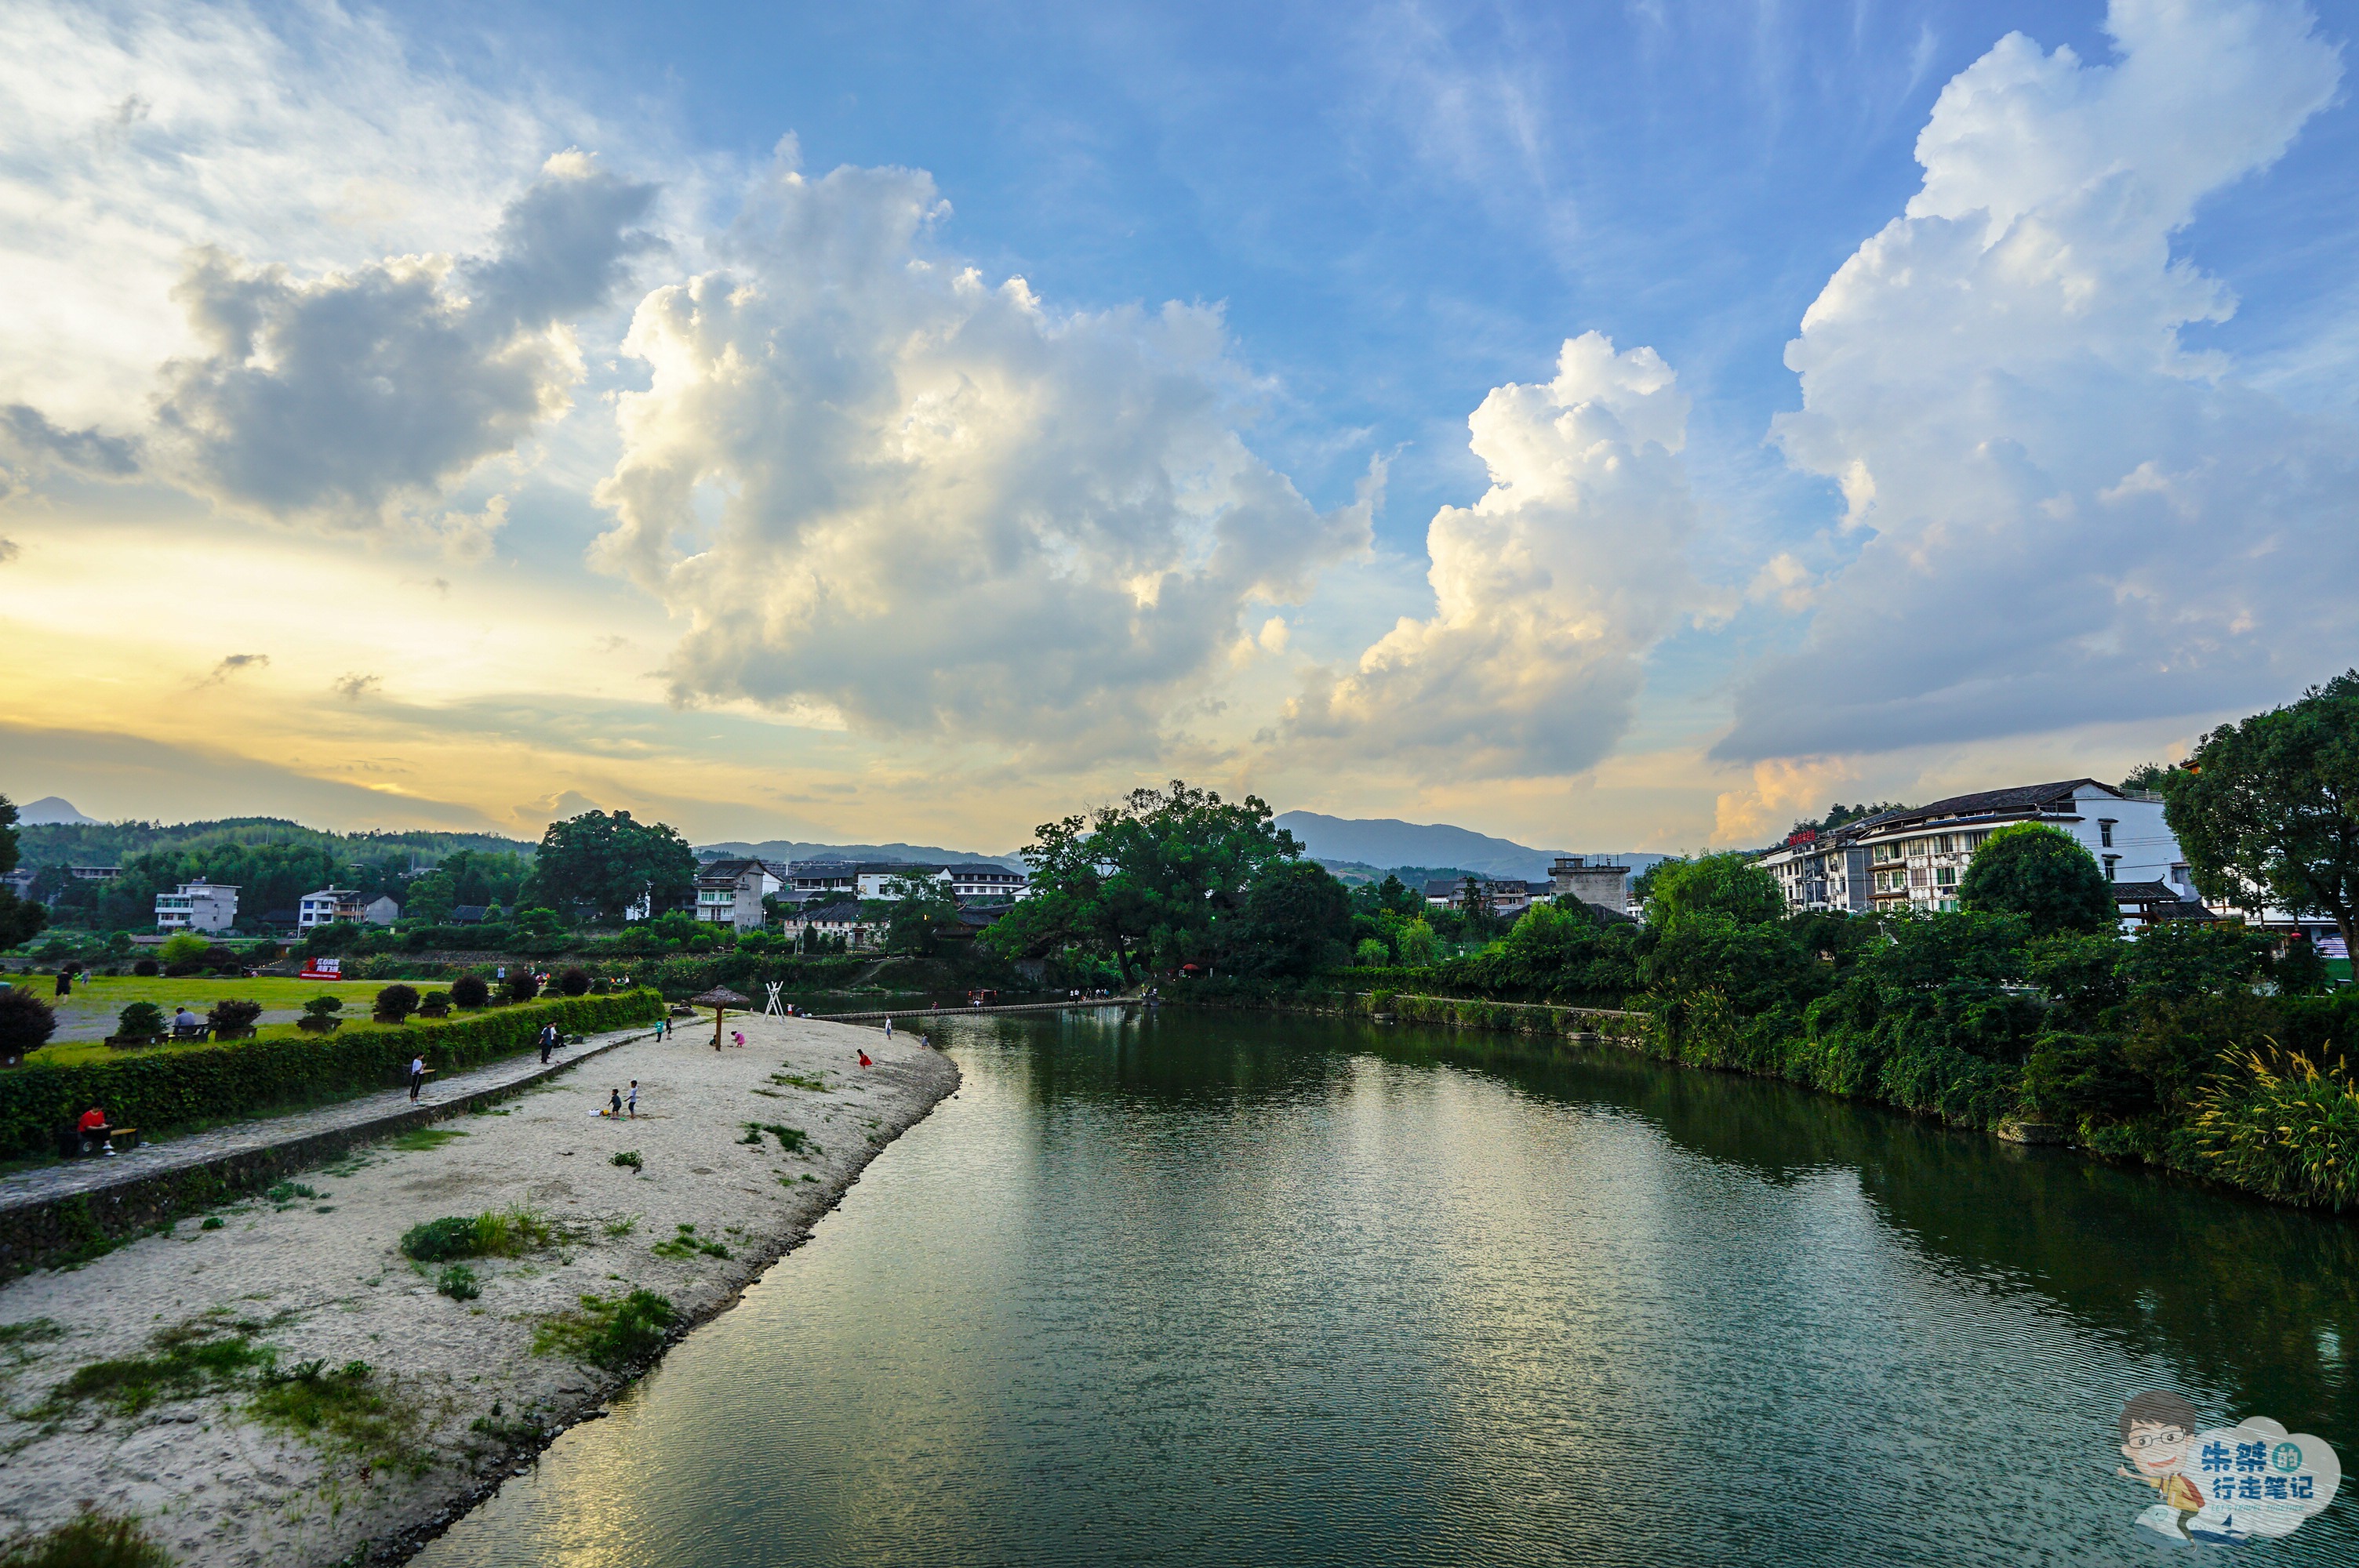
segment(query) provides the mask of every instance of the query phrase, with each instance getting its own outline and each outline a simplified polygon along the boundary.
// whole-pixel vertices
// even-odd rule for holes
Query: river
[[[2359,1228],[2049,1151],[2017,1149],[1773,1084],[1498,1037],[1299,1018],[1169,1011],[961,1019],[938,1030],[965,1073],[963,1089],[885,1152],[811,1238],[596,1422],[579,1428],[420,1555],[427,1568],[1064,1563],[2082,1564],[2178,1560],[2359,1563],[2354,1494],[2284,1541],[2174,1551],[2130,1523],[2155,1494],[2115,1475],[2124,1400],[2149,1387],[2183,1393],[2208,1420],[2258,1413],[2324,1437],[2358,1464]]]

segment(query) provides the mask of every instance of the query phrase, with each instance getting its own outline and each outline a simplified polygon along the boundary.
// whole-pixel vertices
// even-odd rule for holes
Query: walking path
[[[466,1108],[483,1098],[546,1078],[602,1053],[652,1033],[651,1026],[636,1026],[592,1036],[544,1067],[533,1051],[447,1078],[429,1077],[424,1100],[413,1107],[406,1087],[362,1097],[316,1109],[256,1119],[211,1130],[168,1138],[114,1157],[91,1156],[0,1178],[0,1217],[21,1209],[138,1184],[160,1176],[230,1161],[330,1134],[364,1133],[379,1122],[388,1132]]]

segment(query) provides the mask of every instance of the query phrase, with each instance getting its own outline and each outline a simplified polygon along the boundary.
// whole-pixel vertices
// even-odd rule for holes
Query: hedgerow
[[[332,1035],[229,1043],[206,1048],[139,1054],[75,1065],[33,1064],[0,1074],[0,1154],[19,1155],[53,1149],[59,1131],[92,1104],[105,1108],[111,1123],[153,1134],[191,1123],[245,1115],[349,1092],[396,1087],[416,1055],[446,1076],[533,1049],[540,1026],[552,1021],[566,1033],[593,1033],[651,1022],[660,1014],[661,1000],[652,989],[637,991],[516,1006],[441,1022],[417,1021],[399,1026],[349,1025]]]

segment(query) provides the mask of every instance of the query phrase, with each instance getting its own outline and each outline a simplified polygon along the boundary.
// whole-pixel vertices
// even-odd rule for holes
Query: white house
[[[898,895],[889,890],[892,884],[906,881],[927,881],[948,883],[951,880],[950,871],[942,866],[882,862],[863,864],[857,869],[856,884],[857,896],[864,900],[895,900]]]
[[[1959,885],[1974,853],[1997,829],[2030,822],[2058,828],[2083,845],[2146,919],[2170,917],[2167,904],[2199,904],[2190,866],[2164,818],[2161,797],[2083,778],[1977,793],[1886,813],[1813,837],[1799,834],[1758,862],[1778,878],[1789,910],[1827,909],[1858,912],[1873,909],[1956,910]]]
[[[156,895],[155,914],[158,930],[168,934],[181,931],[219,932],[229,930],[235,923],[238,886],[211,883],[201,880],[179,884],[175,892]]]
[[[787,869],[757,859],[724,859],[707,863],[696,879],[696,918],[703,922],[732,925],[739,932],[761,930],[766,919],[762,899],[778,892],[788,882]]]
[[[979,864],[952,865],[947,869],[953,896],[961,900],[1021,899],[1026,894],[1028,880],[1026,873],[1012,871],[1000,864]]]
[[[852,950],[873,946],[884,929],[879,924],[863,919],[862,906],[857,901],[846,901],[806,906],[799,917],[802,923],[824,937],[842,937]]]
[[[341,921],[357,924],[364,919],[364,906],[358,890],[330,887],[304,894],[299,901],[297,925],[299,932]]]

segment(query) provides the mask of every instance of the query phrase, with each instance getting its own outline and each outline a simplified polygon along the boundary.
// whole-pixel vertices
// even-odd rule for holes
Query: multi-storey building
[[[364,907],[361,893],[357,890],[331,887],[306,893],[299,900],[297,925],[299,931],[304,931],[340,921],[359,924],[364,918]]]
[[[728,924],[740,932],[761,930],[766,921],[763,899],[778,892],[789,882],[787,868],[757,859],[725,859],[706,863],[695,881],[696,918],[706,923]]]
[[[2131,921],[2168,918],[2198,902],[2190,867],[2166,821],[2159,795],[2128,792],[2086,778],[1976,793],[1875,816],[1821,835],[1798,834],[1759,862],[1779,879],[1789,909],[1954,911],[1960,885],[1975,852],[2000,828],[2033,822],[2060,829],[2084,845],[2120,890]]]
[[[219,932],[230,930],[235,924],[238,886],[211,883],[201,880],[179,884],[175,892],[157,894],[153,910],[158,930],[168,934],[183,931]]]
[[[1604,909],[1618,916],[1628,914],[1628,869],[1606,860],[1592,863],[1583,856],[1559,857],[1551,863],[1548,897],[1575,896],[1586,903]]]

